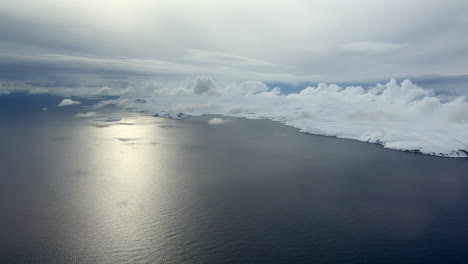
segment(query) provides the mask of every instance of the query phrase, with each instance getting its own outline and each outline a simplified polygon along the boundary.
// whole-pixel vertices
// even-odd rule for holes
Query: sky
[[[59,90],[79,94],[123,94],[131,91],[135,94],[149,94],[160,88],[174,89],[192,86],[202,75],[220,86],[249,81],[288,86],[324,82],[332,83],[365,82],[395,78],[409,78],[415,81],[454,83],[460,93],[466,90],[459,87],[460,81],[468,83],[468,0],[396,0],[392,1],[374,0],[266,0],[227,0],[223,1],[207,0],[192,1],[172,0],[163,1],[147,0],[84,0],[80,1],[56,0],[0,0],[0,89],[6,91],[26,89],[37,92]]]

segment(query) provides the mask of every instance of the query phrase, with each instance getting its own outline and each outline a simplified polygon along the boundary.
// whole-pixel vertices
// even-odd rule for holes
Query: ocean
[[[0,263],[453,263],[468,263],[468,205],[468,163],[466,159],[443,158],[389,150],[378,145],[328,137],[308,135],[276,122],[225,117],[227,123],[215,125],[207,123],[213,116],[193,117],[181,120],[168,120],[136,113],[107,112],[106,116],[123,118],[115,122],[102,122],[72,117],[78,111],[85,111],[82,106],[41,111],[43,104],[36,101],[25,105],[34,110],[16,111],[17,104],[0,107],[0,249]]]

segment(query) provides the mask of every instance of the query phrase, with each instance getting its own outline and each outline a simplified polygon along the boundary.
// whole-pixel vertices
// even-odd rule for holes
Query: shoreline
[[[468,152],[464,150],[459,150],[460,152],[465,153],[466,157],[460,156],[450,156],[449,154],[439,153],[426,153],[416,149],[413,150],[409,149],[404,149],[390,148],[385,146],[384,143],[378,140],[375,142],[366,141],[353,138],[343,137],[335,135],[328,134],[324,134],[312,133],[305,131],[292,125],[288,125],[285,121],[270,119],[272,118],[250,118],[247,116],[238,116],[219,114],[212,114],[190,115],[183,113],[177,113],[178,117],[174,118],[167,115],[165,116],[158,113],[153,114],[147,113],[142,113],[147,116],[177,121],[197,117],[212,117],[235,118],[239,118],[249,120],[264,120],[281,124],[283,126],[292,128],[302,134],[323,137],[339,139],[355,141],[356,142],[371,144],[383,147],[383,149],[395,151],[420,155],[442,158],[446,158],[457,159],[463,160],[468,159]],[[134,113],[140,113],[142,112],[138,112],[128,111]]]

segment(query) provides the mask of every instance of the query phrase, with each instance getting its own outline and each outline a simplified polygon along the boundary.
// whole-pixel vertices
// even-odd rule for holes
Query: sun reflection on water
[[[82,208],[83,213],[88,215],[84,219],[91,219],[83,232],[96,232],[106,243],[94,245],[98,255],[120,252],[129,252],[136,259],[143,258],[148,255],[150,250],[157,249],[157,244],[164,242],[155,240],[155,236],[149,234],[157,232],[166,233],[164,229],[167,224],[168,220],[163,217],[158,217],[158,211],[163,211],[159,215],[163,216],[168,213],[163,210],[171,207],[165,204],[171,199],[161,197],[168,194],[169,188],[166,168],[170,165],[170,160],[163,155],[171,151],[165,145],[160,143],[168,131],[154,124],[154,119],[146,117],[140,117],[109,124],[97,124],[93,121],[80,132],[81,136],[87,137],[90,142],[83,145],[80,161],[82,166],[93,169],[86,178],[85,191],[87,198],[87,208]],[[128,254],[124,257],[128,259]]]

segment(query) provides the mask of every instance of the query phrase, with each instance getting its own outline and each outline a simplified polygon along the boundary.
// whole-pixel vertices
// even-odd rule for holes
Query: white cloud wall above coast
[[[296,93],[280,94],[280,88],[270,88],[261,83],[244,83],[234,87],[218,87],[206,77],[200,77],[190,89],[181,90],[176,94],[159,93],[155,96],[145,98],[145,102],[132,97],[100,102],[95,108],[99,108],[111,104],[128,110],[143,111],[161,116],[176,118],[179,112],[190,115],[218,114],[256,119],[271,119],[299,129],[303,132],[313,134],[334,136],[381,144],[386,148],[418,152],[433,155],[453,157],[468,157],[468,103],[463,96],[449,97],[435,94],[432,90],[424,89],[407,80],[400,83],[393,79],[386,83],[367,88],[357,86],[343,87],[321,83],[314,87],[308,87]],[[197,90],[200,83],[210,83],[201,93]]]

